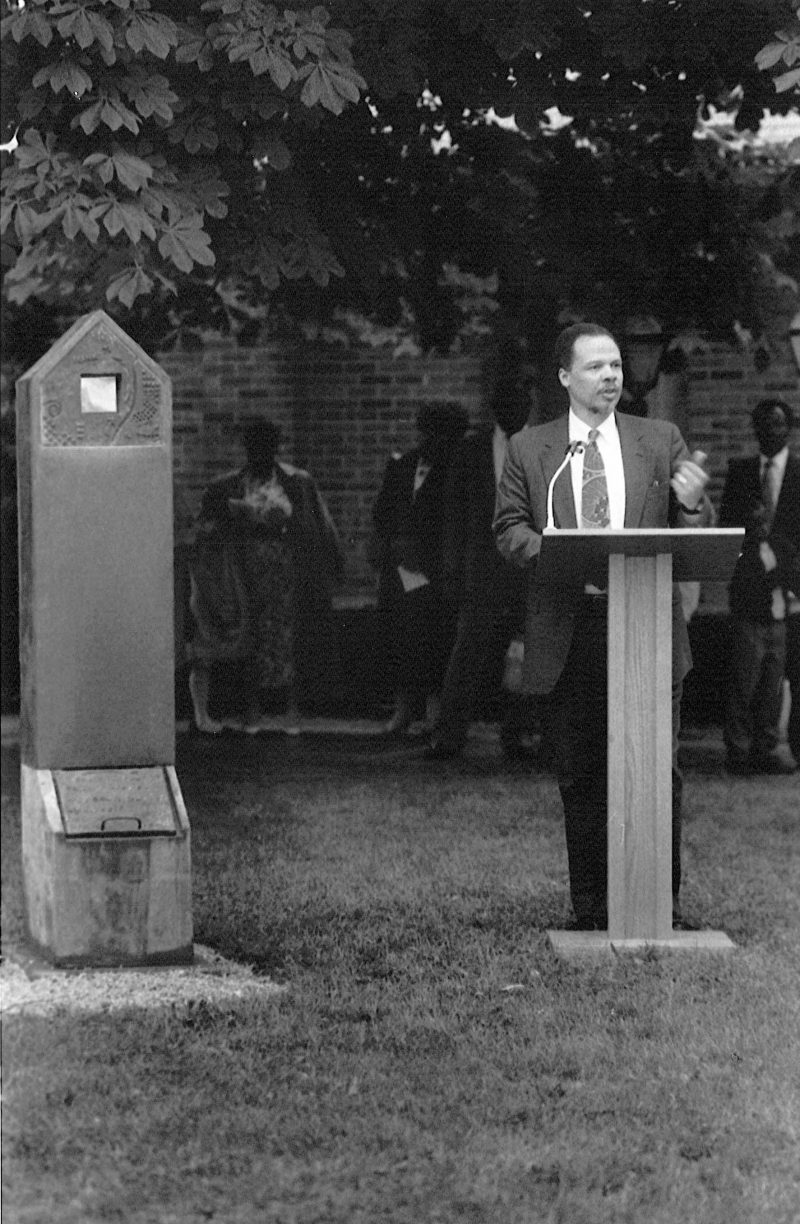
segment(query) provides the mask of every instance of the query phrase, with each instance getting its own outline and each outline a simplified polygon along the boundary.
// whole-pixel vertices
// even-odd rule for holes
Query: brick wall
[[[764,373],[759,374],[748,357],[722,344],[712,344],[690,356],[688,371],[688,413],[692,444],[709,453],[710,488],[712,497],[717,503],[722,493],[728,458],[755,453],[756,448],[749,415],[759,400],[771,396],[782,399],[794,408],[796,417],[800,422],[800,382],[796,365],[788,351],[783,359],[772,361]],[[800,447],[800,430],[794,430],[793,449]]]
[[[340,587],[340,602],[358,601],[374,592],[374,576],[367,559],[372,507],[389,453],[414,445],[414,418],[421,399],[448,399],[463,402],[475,424],[483,413],[480,360],[476,357],[400,358],[374,351],[331,349],[309,344],[238,348],[232,339],[211,339],[200,352],[166,354],[156,357],[173,380],[176,485],[189,511],[195,510],[206,481],[242,462],[236,427],[247,417],[261,413],[280,423],[284,434],[282,457],[310,470],[319,483],[339,529],[347,555],[347,569]],[[753,445],[749,416],[757,400],[772,393],[790,402],[800,415],[800,385],[790,352],[759,374],[749,357],[723,344],[697,341],[678,392],[679,408],[672,410],[651,402],[651,411],[676,418],[691,445],[708,452],[712,496],[718,503],[729,456],[751,452]],[[654,399],[675,397],[664,381]],[[710,591],[707,602],[716,605],[719,593]]]
[[[334,517],[345,548],[347,563],[340,589],[341,600],[358,599],[374,591],[375,577],[366,557],[371,531],[371,512],[389,453],[409,448],[415,443],[415,417],[420,400],[443,399],[462,402],[474,423],[481,415],[481,377],[479,360],[469,357],[392,359],[391,355],[324,350],[308,345],[239,349],[234,342],[213,340],[199,353],[170,353],[156,358],[173,380],[174,422],[174,454],[176,485],[191,512],[196,509],[205,484],[213,476],[241,464],[243,457],[237,438],[237,425],[255,413],[268,416],[280,424],[283,434],[282,457],[309,470],[316,479]]]

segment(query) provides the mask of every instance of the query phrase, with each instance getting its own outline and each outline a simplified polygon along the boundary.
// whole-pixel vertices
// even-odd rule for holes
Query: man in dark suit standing
[[[395,709],[386,731],[406,731],[419,703],[437,698],[453,642],[456,612],[442,590],[442,533],[445,491],[453,451],[468,426],[468,413],[458,402],[432,401],[422,405],[416,418],[420,444],[401,455],[390,457],[373,511],[379,574],[379,610],[385,634],[395,689]]]
[[[570,449],[575,455],[552,486],[555,528],[656,528],[712,525],[714,512],[703,489],[708,479],[696,456],[692,458],[677,428],[671,422],[638,418],[615,412],[622,390],[622,357],[613,336],[599,325],[586,323],[565,328],[556,342],[557,377],[569,394],[569,413],[547,424],[524,429],[511,438],[497,496],[494,529],[499,551],[518,566],[528,567],[539,552],[547,517],[548,488]],[[571,930],[607,929],[607,575],[588,574],[578,583],[543,581],[534,572],[528,597],[523,684],[530,693],[551,694],[557,777],[564,810],[572,902],[575,916]],[[677,746],[682,681],[692,663],[678,585],[674,586],[672,611],[673,745]],[[683,926],[678,897],[680,884],[681,777],[673,761],[672,862],[673,924]]]
[[[443,579],[445,588],[458,606],[457,631],[442,690],[440,713],[424,755],[428,759],[444,760],[458,757],[464,748],[469,723],[475,711],[491,697],[501,694],[501,741],[504,758],[514,760],[526,754],[522,744],[523,710],[518,695],[502,694],[502,680],[506,653],[513,637],[523,631],[528,575],[502,558],[495,545],[492,527],[497,484],[502,470],[508,438],[526,423],[530,407],[528,392],[518,381],[511,384],[501,381],[493,396],[493,420],[465,436],[453,458],[445,506],[443,538]]]
[[[794,766],[777,753],[787,648],[787,622],[800,614],[800,462],[789,453],[788,441],[792,420],[790,407],[779,399],[760,400],[751,416],[760,454],[730,461],[721,506],[720,525],[745,527],[745,542],[729,588],[731,651],[724,732],[728,769],[736,774],[793,772]],[[788,670],[795,669],[792,697],[794,720],[798,719],[797,661],[793,656]],[[794,722],[792,752],[797,755],[798,722]]]

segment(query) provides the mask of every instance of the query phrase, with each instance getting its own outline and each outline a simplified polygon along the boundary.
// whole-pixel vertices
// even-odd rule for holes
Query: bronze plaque
[[[54,770],[53,775],[66,837],[177,836],[177,822],[166,772],[162,767],[137,768]]]

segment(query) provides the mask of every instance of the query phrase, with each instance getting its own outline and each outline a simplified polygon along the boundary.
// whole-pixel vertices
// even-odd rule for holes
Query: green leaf
[[[16,18],[11,28],[12,36],[18,44],[27,36],[31,36],[45,48],[49,45],[53,37],[52,27],[45,15],[32,9],[24,9]]]
[[[319,69],[316,66],[307,78],[301,92],[301,101],[306,107],[311,108],[320,101],[322,92],[322,81]]]
[[[253,33],[244,38],[239,41],[231,41],[228,53],[229,62],[237,62],[249,59],[253,55],[263,48],[263,44],[259,34]]]
[[[119,204],[115,199],[108,206],[104,208],[102,215],[103,224],[108,233],[113,237],[120,233],[125,227],[125,220]]]
[[[137,54],[146,49],[159,58],[165,59],[173,46],[177,46],[179,41],[176,24],[161,14],[148,14],[137,12],[131,18],[126,29],[126,40],[130,48]]]
[[[106,185],[110,182],[114,175],[114,163],[111,157],[101,153],[95,153],[84,159],[83,165],[96,169],[102,183]]]
[[[229,213],[223,197],[230,195],[230,188],[226,182],[218,177],[215,165],[201,163],[193,176],[184,178],[184,186],[190,193],[195,204],[210,215],[219,218],[224,218]]]
[[[32,81],[33,87],[37,88],[49,79],[50,85],[54,93],[58,93],[62,89],[66,89],[75,97],[81,97],[92,85],[91,77],[73,60],[68,57],[63,57],[58,61],[52,62],[40,70],[34,77]]]
[[[181,271],[190,272],[195,262],[209,267],[215,263],[215,257],[210,248],[210,236],[202,229],[202,217],[198,214],[193,214],[187,217],[183,217],[164,231],[158,243],[158,250],[164,258],[172,261]]]
[[[154,173],[154,168],[150,163],[119,148],[115,148],[112,156],[114,169],[120,182],[134,192],[138,192],[145,187]]]
[[[84,9],[79,9],[57,22],[57,30],[64,40],[74,38],[82,49],[89,47],[95,40],[95,33]]]
[[[112,130],[116,131],[123,126],[130,130],[134,135],[138,135],[140,124],[136,117],[118,98],[109,96],[103,99],[100,115],[102,122]]]
[[[113,199],[92,211],[92,218],[97,219],[102,218],[104,226],[110,236],[115,237],[124,231],[133,243],[138,243],[143,232],[153,241],[156,237],[156,231],[149,216],[139,204],[131,201],[122,202]]]
[[[115,60],[114,45],[114,35],[113,28],[101,14],[88,10],[86,15],[94,33],[95,38],[105,52],[112,55],[111,64]]]
[[[262,46],[253,54],[249,58],[249,63],[254,76],[262,75],[268,71],[270,66],[270,61],[269,54],[266,48]]]
[[[106,298],[109,302],[117,298],[130,309],[137,296],[150,293],[154,283],[152,279],[144,273],[140,267],[137,265],[126,269],[111,280],[106,290]]]
[[[306,101],[306,90],[309,90],[309,97],[317,95],[317,99],[323,107],[335,114],[340,114],[344,108],[344,100],[335,87],[333,74],[318,64],[309,77],[301,95],[301,100],[307,105],[312,105]],[[316,76],[317,82],[314,87],[309,86]]]
[[[199,70],[207,73],[213,66],[213,50],[205,32],[202,28],[198,29],[183,27],[179,30],[180,41],[175,53],[177,63],[196,63]]]
[[[37,129],[31,128],[24,133],[23,138],[15,152],[15,157],[21,169],[25,169],[33,167],[44,161],[50,160],[55,148],[55,137],[53,133],[47,133],[46,143]]]
[[[99,125],[102,120],[103,108],[106,102],[101,98],[83,111],[73,120],[73,126],[79,124],[87,136],[91,134]]]
[[[174,118],[174,105],[179,99],[177,94],[172,91],[169,80],[161,74],[155,74],[145,77],[127,76],[122,83],[122,88],[141,116],[148,119],[154,112],[170,124]]]
[[[15,219],[15,231],[21,243],[26,246],[35,236],[38,231],[37,227],[38,213],[31,205],[23,201],[19,201],[16,206]]]
[[[93,245],[99,236],[99,226],[91,214],[97,204],[81,193],[77,193],[64,200],[62,226],[65,237],[72,242],[82,231]]]
[[[775,88],[777,92],[784,92],[795,87],[800,88],[800,67],[778,76],[774,80]]]
[[[290,85],[296,76],[295,69],[286,53],[269,47],[269,69],[270,75],[276,86],[282,91]]]
[[[13,217],[17,205],[16,201],[9,199],[5,199],[0,206],[0,235],[5,233]]]
[[[755,62],[760,70],[765,70],[775,65],[785,58],[786,53],[791,45],[785,36],[782,41],[775,41],[771,42],[761,49],[755,57]],[[787,63],[793,62],[787,59]]]

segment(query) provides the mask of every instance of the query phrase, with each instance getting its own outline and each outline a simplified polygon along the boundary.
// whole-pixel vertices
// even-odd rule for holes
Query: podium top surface
[[[621,554],[630,557],[652,557],[666,553],[672,554],[673,581],[729,581],[740,553],[745,534],[743,528],[607,529],[558,529],[548,528],[544,530],[537,568],[537,576],[557,582],[582,579],[588,569],[594,570],[612,554]]]

